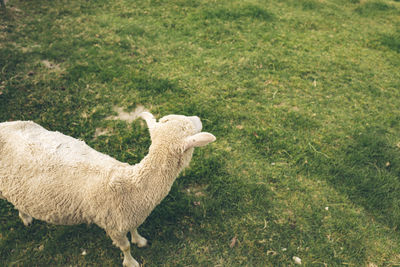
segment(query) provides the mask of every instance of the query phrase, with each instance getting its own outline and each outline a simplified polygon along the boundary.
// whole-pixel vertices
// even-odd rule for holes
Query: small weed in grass
[[[364,3],[360,3],[360,6],[355,9],[356,12],[363,16],[370,16],[383,15],[388,12],[394,12],[398,13],[396,8],[395,7],[390,5],[383,1],[369,1]]]
[[[400,53],[400,29],[397,30],[397,31],[391,34],[386,34],[381,37],[381,43],[386,46],[395,51],[396,52]]]
[[[209,10],[203,11],[202,15],[203,19],[220,20],[234,21],[240,19],[252,19],[268,21],[272,19],[273,15],[262,7],[254,5],[247,4],[243,6],[222,7],[214,8],[210,8]]]

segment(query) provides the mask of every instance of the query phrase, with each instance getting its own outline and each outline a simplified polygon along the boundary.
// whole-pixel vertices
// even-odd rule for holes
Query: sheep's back
[[[39,153],[43,154],[44,153],[52,157],[65,164],[83,163],[92,164],[96,164],[103,166],[106,164],[120,164],[122,163],[113,158],[97,151],[88,146],[85,142],[63,134],[56,131],[48,131],[41,126],[31,121],[17,121],[15,122],[10,122],[0,123],[0,135],[9,146],[13,146],[14,150],[26,155],[28,154],[34,157]]]

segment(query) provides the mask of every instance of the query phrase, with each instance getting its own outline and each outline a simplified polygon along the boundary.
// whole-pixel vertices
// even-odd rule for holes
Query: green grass
[[[190,0],[34,1],[13,0],[8,3],[7,11],[0,10],[0,121],[17,120],[33,120],[46,127],[84,140],[95,149],[132,164],[137,163],[147,152],[150,140],[143,122],[129,123],[105,119],[114,113],[114,107],[123,107],[129,111],[140,105],[147,107],[158,117],[172,113],[200,116],[205,129],[218,137],[216,142],[195,152],[191,167],[178,178],[168,196],[139,229],[152,243],[148,249],[131,248],[133,256],[146,266],[294,266],[293,256],[300,257],[305,266],[400,266],[400,48],[400,1],[294,0],[196,1]],[[98,226],[56,226],[37,221],[26,229],[9,203],[0,200],[0,266],[119,266],[122,261],[120,252]],[[107,129],[108,134],[95,138],[97,128]],[[231,246],[234,237],[238,240]]]

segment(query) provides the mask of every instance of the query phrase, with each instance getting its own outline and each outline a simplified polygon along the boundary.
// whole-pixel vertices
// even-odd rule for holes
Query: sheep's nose
[[[202,128],[202,124],[200,118],[196,116],[192,116],[188,118],[191,120],[195,127],[196,133],[197,133],[201,132]]]

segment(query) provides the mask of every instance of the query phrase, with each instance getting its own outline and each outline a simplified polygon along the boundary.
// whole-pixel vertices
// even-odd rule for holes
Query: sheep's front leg
[[[19,212],[19,216],[23,222],[25,226],[29,226],[32,223],[33,219],[32,217],[20,211]]]
[[[128,239],[125,234],[117,233],[109,233],[109,235],[113,241],[114,245],[115,245],[120,248],[124,255],[123,266],[126,267],[138,267],[140,266],[138,262],[131,256],[130,249],[130,244]]]
[[[148,241],[147,240],[147,239],[143,237],[138,233],[137,229],[133,229],[132,231],[131,229],[131,241],[132,243],[138,245],[136,246],[140,247],[138,248],[147,246]]]

